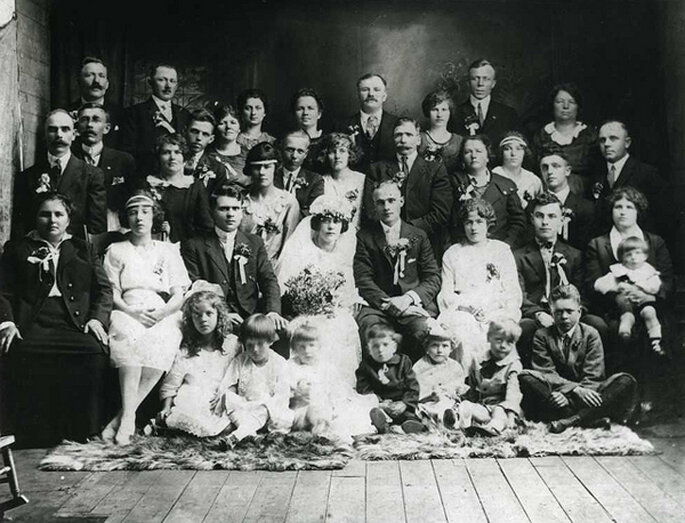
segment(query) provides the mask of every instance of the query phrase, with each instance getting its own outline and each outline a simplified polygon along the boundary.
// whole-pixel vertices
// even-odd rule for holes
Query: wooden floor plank
[[[333,477],[365,477],[366,471],[366,462],[359,460],[352,460],[342,469],[337,469],[332,472]]]
[[[685,477],[685,438],[650,438],[650,441],[653,445],[660,453],[658,457]]]
[[[257,489],[243,521],[246,523],[257,522],[281,522],[285,521],[293,491],[294,484],[297,477],[297,472],[293,471],[288,471],[284,472],[264,472],[263,477]]]
[[[442,504],[434,472],[430,461],[423,460],[419,461],[399,461],[406,518],[408,523],[442,523],[446,521],[446,517]]]
[[[133,478],[137,473],[133,471],[114,471],[110,472],[97,472],[93,473],[59,510],[58,515],[62,516],[71,515],[86,514],[90,512],[112,491],[119,486]]]
[[[326,510],[330,487],[331,471],[314,471],[302,471],[298,472],[286,520],[288,522],[297,523],[305,521],[308,522],[321,522],[325,521]]]
[[[82,471],[67,472],[63,471],[42,471],[38,468],[40,461],[44,458],[47,453],[47,449],[23,449],[13,451],[13,455],[15,462],[21,490],[27,494],[35,492],[59,490],[65,492],[74,487],[87,478],[91,476],[92,472]]]
[[[466,459],[466,465],[489,521],[510,523],[528,520],[524,511],[495,460],[491,458],[485,459]]]
[[[459,459],[457,460],[433,460],[432,463],[443,505],[448,521],[452,523],[466,521],[464,522],[483,523],[487,521],[484,511],[466,467],[465,460]]]
[[[326,517],[326,522],[333,522],[356,523],[363,522],[365,518],[365,478],[356,476],[334,476],[331,479],[330,491]]]
[[[204,520],[204,523],[235,523],[242,522],[247,512],[251,502],[262,478],[263,472],[253,471],[246,472],[240,471],[232,471],[229,475],[210,508]]]
[[[530,460],[547,486],[554,495],[564,510],[566,514],[572,521],[582,523],[591,522],[611,521],[605,510],[576,477],[559,457],[547,457],[543,458],[535,458]]]
[[[643,523],[654,520],[650,514],[610,475],[601,467],[593,457],[566,457],[562,458],[566,465],[581,482],[592,494],[595,499],[599,502],[615,521],[630,523]]]
[[[366,492],[366,497],[368,501],[366,513],[366,523],[404,522],[405,518],[403,494],[398,461],[376,461],[367,463]]]
[[[122,521],[140,500],[143,496],[158,480],[162,471],[141,471],[133,473],[129,480],[111,490],[91,511],[92,514],[100,514],[110,516],[107,521],[110,523]]]
[[[526,459],[502,459],[497,462],[531,522],[543,522],[547,523],[558,522],[569,522],[568,518],[552,493],[538,474],[532,464]]]
[[[656,456],[635,456],[628,459],[634,465],[663,491],[672,497],[678,503],[683,507],[685,514],[685,477],[682,476]]]
[[[48,521],[54,521],[54,515],[67,500],[72,496],[72,492],[56,490],[51,492],[46,491],[35,493],[29,497],[29,503],[6,513],[6,519],[16,523],[32,523]]]
[[[198,522],[203,520],[229,475],[229,471],[218,471],[198,471],[192,479],[174,505],[169,513],[164,520],[165,523],[177,523]]]
[[[153,484],[141,498],[135,506],[122,521],[127,523],[130,522],[139,522],[152,523],[158,521],[163,521],[173,505],[196,473],[195,471],[183,470],[165,470],[160,473],[157,482]]]
[[[684,512],[682,507],[653,483],[634,465],[628,459],[620,457],[597,457],[597,462],[617,480],[658,522],[682,522]]]

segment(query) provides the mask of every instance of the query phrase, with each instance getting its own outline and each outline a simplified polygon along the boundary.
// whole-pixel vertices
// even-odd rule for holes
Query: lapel
[[[546,276],[545,272],[544,263],[538,247],[536,242],[529,244],[524,257],[528,263],[533,269],[540,277],[544,281],[546,281]]]
[[[284,189],[283,167],[281,166],[280,165],[276,171],[274,178],[274,184],[277,188]]]
[[[104,146],[102,150],[100,158],[97,167],[101,169],[104,175],[105,181],[105,188],[111,186],[112,182],[112,169],[115,162],[115,156],[113,150],[106,146]]]
[[[79,159],[72,153],[68,162],[59,180],[58,187],[58,191],[64,193],[69,186],[75,184],[79,181],[79,172],[82,162],[83,161]]]
[[[67,240],[61,245],[58,264],[56,271],[58,284],[64,280],[64,274],[68,266],[77,256],[77,251],[75,246],[72,241]]]
[[[491,172],[491,179],[488,185],[481,198],[489,202],[493,205],[502,197],[502,192],[499,187],[497,183],[495,178],[495,174]]]
[[[600,237],[600,260],[602,257],[607,261],[606,265],[607,267],[616,262],[611,246],[610,238],[608,234]]]
[[[550,346],[553,354],[553,359],[555,358],[564,365],[567,365],[567,361],[564,355],[559,332],[555,326],[551,326],[548,331],[550,333],[551,341]]]
[[[383,229],[380,221],[375,223],[373,230],[373,238],[382,255],[391,267],[395,266],[394,265],[393,261],[386,251],[387,243]],[[402,234],[402,228],[400,232],[400,238]]]
[[[420,155],[417,156],[408,175],[405,183],[406,187],[405,193],[407,196],[404,200],[408,200],[408,195],[412,193],[415,186],[424,178],[423,174],[426,169],[426,164],[425,160]],[[407,202],[405,202],[406,207]]]
[[[230,280],[230,276],[228,262],[225,257],[222,246],[216,234],[214,234],[205,236],[205,244],[207,248],[207,252],[208,256],[212,262],[226,279],[228,281]],[[238,236],[236,233],[236,243],[238,240]]]
[[[574,369],[576,363],[579,359],[583,360],[585,351],[584,349],[582,328],[580,324],[577,324],[574,331],[571,342],[567,364],[570,368]]]
[[[572,190],[567,197],[567,198],[563,206],[564,207],[572,210],[575,212],[576,207],[578,202],[579,197],[580,196],[576,195]]]
[[[629,156],[624,165],[615,184],[613,189],[626,186],[629,182],[633,175],[635,166],[635,160],[632,156]]]

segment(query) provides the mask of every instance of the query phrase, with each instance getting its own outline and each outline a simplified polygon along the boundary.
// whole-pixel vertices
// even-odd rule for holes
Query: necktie
[[[52,190],[57,190],[59,184],[59,180],[61,175],[61,165],[59,160],[56,160],[54,164],[50,169],[49,175],[50,177],[50,182]]]
[[[551,250],[552,249],[554,245],[553,241],[549,240],[548,241],[544,241],[538,242],[540,248],[543,249]]]
[[[406,175],[404,176],[408,176],[409,173],[408,160],[407,156],[401,156],[400,161],[400,165],[402,172]]]
[[[169,122],[173,121],[172,120],[172,113],[171,109],[170,104],[166,103],[161,105],[160,110],[165,119]]]
[[[613,187],[616,181],[616,168],[615,164],[612,164],[609,171],[608,182],[610,188],[614,188]]]
[[[95,166],[96,166],[96,163],[94,158],[91,153],[84,152],[84,159],[88,165]]]
[[[566,360],[568,360],[569,356],[571,343],[571,339],[569,335],[567,334],[563,336],[563,351],[565,359]]]
[[[484,123],[484,116],[482,108],[482,104],[479,102],[477,105],[477,115],[480,126],[482,127]]]
[[[379,124],[378,117],[374,115],[370,115],[367,121],[367,137],[370,141],[374,138],[377,132]]]

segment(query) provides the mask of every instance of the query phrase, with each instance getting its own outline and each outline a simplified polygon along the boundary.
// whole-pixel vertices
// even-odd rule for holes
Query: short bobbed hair
[[[272,144],[268,142],[260,142],[251,148],[248,153],[246,158],[245,165],[243,169],[243,173],[249,176],[251,175],[251,164],[268,161],[276,161],[276,167],[280,166],[281,162],[281,158],[278,149]]]
[[[349,157],[348,164],[354,164],[359,160],[362,154],[360,149],[355,143],[354,139],[347,134],[343,133],[331,133],[324,136],[321,143],[319,156],[318,160],[326,166],[328,163],[327,155],[339,147],[342,146],[346,147],[349,153]]]
[[[446,101],[447,103],[451,114],[454,112],[454,101],[448,91],[441,89],[442,90],[437,90],[430,93],[424,98],[421,105],[423,114],[428,119],[430,115],[430,111],[438,105]]]
[[[502,139],[498,145],[498,160],[501,166],[504,161],[504,147],[510,144],[506,143],[502,144],[504,142],[509,138],[514,138],[521,142],[523,146],[524,150],[524,160],[532,158],[532,152],[528,141],[523,134],[517,131],[508,131],[502,138]]]
[[[250,316],[241,324],[239,339],[243,344],[250,339],[254,339],[267,342],[268,343],[273,343],[276,339],[276,328],[274,323],[270,318],[263,314],[258,313]]]
[[[135,189],[128,200],[136,196],[144,196],[152,201],[153,215],[152,232],[156,233],[161,231],[162,225],[165,220],[165,214],[163,209],[159,202],[148,189]],[[120,222],[129,226],[128,209],[124,204],[123,208],[119,210]]]
[[[311,321],[306,320],[295,328],[290,337],[290,347],[293,348],[296,343],[305,342],[320,342],[321,334],[319,327]]]
[[[487,338],[489,339],[493,336],[502,335],[507,342],[516,343],[521,336],[522,330],[517,321],[507,317],[498,317],[491,320],[488,327]]]
[[[367,344],[374,339],[379,339],[389,337],[393,339],[398,346],[402,340],[402,335],[397,332],[390,326],[386,324],[379,323],[372,326],[367,330],[366,334]]]
[[[649,252],[649,247],[646,241],[640,238],[635,236],[631,236],[621,241],[617,249],[617,254],[619,261],[623,261],[624,256],[628,253],[635,250],[639,250],[647,255]]]
[[[612,211],[615,204],[620,200],[625,199],[634,204],[638,214],[638,218],[642,216],[648,209],[648,201],[642,192],[630,186],[623,186],[625,187],[620,187],[614,190],[607,196],[610,212]]]
[[[464,233],[464,224],[470,214],[475,213],[480,217],[487,221],[488,233],[488,238],[490,233],[494,228],[496,224],[496,214],[492,205],[487,201],[480,198],[472,198],[467,200],[464,204],[459,207],[457,214],[462,231]]]

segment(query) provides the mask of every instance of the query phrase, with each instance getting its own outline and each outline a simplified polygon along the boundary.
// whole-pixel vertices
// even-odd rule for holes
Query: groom
[[[243,197],[239,187],[225,184],[216,189],[210,197],[210,206],[215,226],[212,232],[186,240],[181,245],[181,253],[190,277],[194,281],[199,279],[220,285],[224,293],[234,327],[242,323],[244,319],[256,312],[263,312],[274,321],[276,328],[280,331],[286,328],[288,323],[281,315],[280,288],[267,254],[263,242],[259,236],[242,232],[238,228],[243,215]]]
[[[354,276],[360,295],[369,305],[362,307],[357,317],[362,343],[366,348],[366,334],[371,327],[379,323],[389,325],[403,335],[402,351],[415,361],[423,355],[419,342],[427,330],[426,319],[437,315],[435,298],[440,288],[440,273],[435,260],[429,239],[424,231],[403,221],[400,217],[404,199],[397,184],[392,181],[383,181],[374,189],[372,197],[378,221],[370,223],[358,233],[357,246],[354,261]]]

